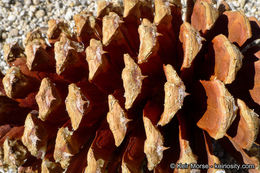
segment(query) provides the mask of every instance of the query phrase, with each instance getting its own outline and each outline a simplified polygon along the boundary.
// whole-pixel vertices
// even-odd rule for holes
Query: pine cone
[[[5,76],[1,75],[0,96],[0,163],[2,167],[14,168],[21,172],[41,172],[58,173],[63,171],[76,173],[115,172],[132,173],[147,172],[165,173],[172,172],[189,172],[196,170],[216,172],[215,164],[220,164],[220,159],[213,153],[213,143],[217,142],[240,163],[253,164],[255,169],[249,169],[249,172],[259,173],[260,145],[259,128],[260,94],[260,53],[259,49],[260,23],[254,18],[247,18],[242,11],[231,11],[227,4],[221,3],[217,9],[211,0],[197,0],[194,5],[190,0],[182,22],[181,3],[177,0],[157,0],[153,1],[137,0],[124,0],[123,8],[104,1],[97,1],[97,17],[85,12],[75,15],[75,32],[71,31],[64,21],[50,20],[48,30],[46,35],[37,29],[27,34],[24,44],[24,49],[17,44],[6,45],[4,49],[4,57],[11,67]]]

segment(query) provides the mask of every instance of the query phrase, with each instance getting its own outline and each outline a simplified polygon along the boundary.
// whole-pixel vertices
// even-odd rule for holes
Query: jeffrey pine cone
[[[213,165],[221,162],[213,152],[212,142],[216,141],[240,163],[253,164],[256,169],[249,169],[249,173],[259,173],[260,143],[259,129],[260,97],[260,51],[259,46],[260,24],[255,17],[247,18],[242,11],[231,11],[225,1],[217,6],[210,0],[188,1],[187,11],[182,15],[181,3],[176,0],[124,0],[123,6],[116,6],[105,1],[97,1],[97,16],[85,12],[75,15],[75,32],[71,31],[65,21],[49,20],[47,33],[41,28],[28,33],[23,48],[16,43],[4,45],[4,58],[11,67],[5,75],[1,75],[0,95],[0,165],[6,169],[13,168],[21,172],[35,172],[54,173],[65,172],[78,173],[115,172],[130,173],[152,172],[156,173],[183,172],[192,172],[191,167],[184,169],[173,168],[172,163],[193,163]],[[213,167],[203,169],[198,167],[197,171],[213,173],[220,170]]]

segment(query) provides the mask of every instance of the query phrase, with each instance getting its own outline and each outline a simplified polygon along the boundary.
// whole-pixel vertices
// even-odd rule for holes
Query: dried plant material
[[[138,31],[140,39],[140,44],[138,58],[138,64],[141,64],[147,62],[152,55],[157,53],[159,46],[157,39],[158,35],[156,26],[153,24],[147,19],[143,19],[142,22],[143,23],[139,26]]]
[[[93,173],[100,172],[104,171],[104,162],[106,162],[102,159],[95,159],[95,157],[92,149],[90,148],[89,152],[88,153],[87,159],[88,161],[88,165],[86,169],[85,168],[85,173]]]
[[[0,128],[0,139],[6,135],[12,128],[9,124],[5,124],[7,125],[1,125]]]
[[[166,149],[168,149],[163,146],[164,141],[163,137],[159,130],[153,125],[150,119],[144,116],[143,115],[144,128],[145,126],[146,139],[144,145],[144,152],[146,155],[148,161],[148,165],[147,166],[150,171],[154,169],[161,161],[163,157],[163,151]]]
[[[59,108],[62,103],[62,99],[54,83],[53,84],[49,78],[44,78],[41,83],[39,91],[37,94],[35,98],[39,108],[39,118],[43,121],[47,120],[53,112],[54,112]]]
[[[103,47],[102,42],[94,39],[90,39],[90,45],[87,47],[86,52],[86,59],[88,63],[89,74],[89,78],[88,79],[91,83],[95,84],[98,88],[104,92],[109,94],[114,92],[115,89],[119,89],[121,86],[122,80],[116,69],[113,67],[109,58],[106,54],[107,54],[107,52],[103,50]],[[113,80],[109,79],[113,76]]]
[[[253,156],[252,157],[247,154],[232,138],[230,136],[226,135],[227,137],[234,147],[241,155],[243,159],[243,162],[246,164],[254,165],[255,168],[254,169],[250,169],[249,172],[250,173],[258,173],[260,169],[259,163],[259,159],[257,157]]]
[[[121,4],[116,1],[99,0],[98,0],[96,6],[96,10],[97,18],[103,18],[106,14],[107,16],[110,12],[114,12],[121,15],[123,12],[123,10]]]
[[[87,157],[87,166],[85,169],[85,173],[90,173],[103,172],[106,170],[108,162],[112,157],[115,149],[115,144],[114,140],[113,135],[110,130],[106,122],[105,123],[104,122],[98,130],[97,130],[95,138],[92,143],[89,149]]]
[[[142,76],[142,74],[141,70],[131,57],[127,54],[125,54],[124,57],[125,67],[122,72],[123,85],[125,90],[124,96],[126,100],[125,104],[125,108],[127,109],[130,109],[141,92],[142,88],[142,83],[145,76]]]
[[[96,39],[91,39],[90,42],[90,46],[87,47],[86,52],[86,56],[89,68],[89,81],[95,80],[93,79],[101,72],[106,72],[108,67],[108,61],[104,54],[107,53],[103,50],[103,46],[101,42],[102,41],[94,40]]]
[[[60,166],[59,164],[54,162],[47,159],[43,159],[42,162],[41,167],[41,171],[45,173],[62,173],[64,171]]]
[[[222,0],[223,1],[218,1],[217,6],[218,10],[220,14],[224,13],[226,11],[232,10],[231,9],[228,3],[227,2]]]
[[[78,141],[74,138],[73,133],[73,131],[71,131],[67,128],[69,127],[63,127],[58,130],[58,131],[56,139],[54,152],[53,156],[55,160],[55,161],[60,163],[62,168],[64,169],[68,167],[70,163],[72,156],[73,156],[79,152],[79,145]]]
[[[38,160],[34,162],[32,162],[28,167],[25,162],[24,166],[20,166],[18,169],[18,173],[37,173],[41,172],[40,166],[40,162]]]
[[[75,23],[76,29],[78,40],[78,41],[86,43],[88,43],[90,39],[94,37],[99,38],[100,38],[101,30],[101,29],[98,25],[96,20],[94,16],[90,14],[80,13],[81,14],[77,14],[73,16]]]
[[[85,116],[91,109],[91,102],[88,96],[84,95],[81,91],[79,87],[76,86],[76,84],[70,84],[69,87],[69,92],[65,102],[67,111],[71,120],[71,123],[74,130],[76,130],[79,126],[84,115]]]
[[[242,66],[243,55],[242,54],[237,47],[228,40],[223,34],[217,36],[212,40],[215,56],[215,61],[214,74],[213,78],[217,78],[225,84],[230,84],[235,80],[237,72],[239,71]]]
[[[50,43],[53,43],[57,41],[62,33],[68,36],[70,36],[69,25],[65,23],[62,21],[52,19],[48,21],[48,26],[47,37]]]
[[[48,135],[44,125],[42,121],[36,117],[39,115],[35,112],[32,112],[27,115],[27,116],[24,127],[24,133],[22,137],[22,141],[24,145],[28,148],[29,152],[34,156],[38,158],[43,158],[46,152],[48,139]]]
[[[197,31],[201,31],[204,34],[206,34],[208,30],[212,29],[211,28],[214,24],[219,15],[217,9],[213,7],[213,4],[208,2],[204,0],[198,0],[197,2],[196,0],[191,18],[191,24]]]
[[[140,5],[140,0],[123,0],[124,6],[124,8],[123,17],[126,18],[132,15],[132,16],[136,16],[138,18],[140,15],[139,7]]]
[[[142,165],[145,155],[143,151],[144,147],[144,138],[141,137],[141,135],[136,135],[138,136],[131,136],[126,149],[123,155],[121,168],[122,172],[123,173],[129,173],[133,172],[140,173],[142,172]],[[138,133],[140,134],[139,130]]]
[[[104,13],[104,10],[107,9],[105,8],[109,6],[109,2],[105,0],[99,0],[97,3],[97,16],[101,16],[102,13]]]
[[[44,40],[43,33],[42,33],[40,28],[38,28],[32,31],[27,33],[26,36],[26,37],[23,42],[23,44],[26,48],[27,44],[30,44],[28,43],[33,42],[35,40]]]
[[[123,22],[123,18],[122,20],[116,13],[110,11],[109,15],[104,16],[102,20],[103,23],[102,28],[102,33],[103,35],[102,42],[104,46],[104,51],[108,52],[108,56],[111,57],[110,60],[111,64],[115,70],[116,69],[119,73],[122,70],[124,62],[123,61],[123,54],[128,53],[132,56],[136,56],[137,45],[135,41],[136,39],[137,38],[132,39],[130,38],[134,36],[133,35],[128,29],[129,25],[125,25]],[[120,49],[117,48],[120,47]]]
[[[7,72],[4,78],[3,79],[3,84],[5,91],[6,95],[10,98],[24,98],[28,93],[32,92],[33,87],[35,87],[35,83],[32,82],[34,82],[30,77],[26,76],[23,74],[22,73],[18,67],[12,66]]]
[[[211,140],[211,139],[204,131],[203,135],[204,133],[204,138],[206,149],[207,154],[208,158],[208,165],[221,164],[221,163],[218,157],[213,154],[213,148],[212,148],[213,146]],[[225,171],[222,169],[217,169],[209,167],[208,172],[209,173],[218,173],[218,171]]]
[[[155,11],[154,22],[156,25],[161,24],[167,25],[171,24],[172,17],[171,12],[171,6],[173,6],[173,4],[167,0],[156,0],[154,1]]]
[[[158,125],[164,126],[164,125],[168,124],[177,112],[182,107],[185,96],[187,95],[185,91],[185,86],[184,84],[174,69],[171,65],[165,65],[164,68],[165,75],[167,79],[167,81],[164,86],[165,95],[164,106],[164,111],[159,122],[158,121]]]
[[[60,39],[60,41],[56,42],[54,45],[55,56],[56,64],[56,73],[60,76],[63,72],[71,70],[74,66],[80,63],[79,56],[76,49],[72,44],[72,43],[67,37],[63,35]]]
[[[250,23],[248,19],[243,12],[239,11],[227,11],[223,13],[226,15],[228,19],[228,40],[229,38],[230,42],[234,42],[238,44],[241,47],[248,39],[252,37],[252,35]]]
[[[20,140],[13,139],[9,139],[7,138],[4,143],[3,145],[4,155],[4,162],[12,167],[16,168],[20,166],[25,163],[26,159],[27,158],[29,153],[28,153],[27,149],[22,143]]]
[[[183,65],[182,63],[181,69],[190,68],[195,58],[201,49],[202,47],[202,42],[204,39],[204,38],[200,36],[199,32],[192,26],[187,22],[185,22],[181,25],[180,30],[179,38],[183,45],[183,50],[184,54]]]
[[[214,81],[200,81],[203,86],[205,90],[207,97],[207,110],[198,122],[197,125],[202,129],[208,132],[209,135],[216,140],[222,138],[226,133],[226,132],[236,117],[237,111],[237,107],[235,103],[235,101],[233,97],[228,91],[225,87],[225,86],[221,81],[217,80],[212,80]]]
[[[113,95],[109,95],[108,97],[109,111],[107,115],[107,121],[112,132],[115,140],[115,144],[118,148],[123,141],[125,137],[127,130],[127,123],[131,120],[127,119],[127,115],[125,111],[121,107],[118,101],[118,100],[115,99]]]
[[[256,102],[258,104],[260,104],[260,88],[258,82],[259,80],[260,82],[260,61],[256,61],[255,63],[254,61],[254,72],[255,70],[254,79],[254,85],[252,89],[250,90],[249,91],[249,92],[251,96],[255,103]]]
[[[188,164],[197,163],[197,158],[198,158],[193,152],[190,146],[190,144],[189,140],[186,139],[185,129],[181,129],[180,125],[179,124],[179,129],[180,151],[180,157],[178,161],[177,160],[177,165],[178,163],[183,164],[183,163]],[[189,173],[195,170],[190,168],[186,169],[181,169],[175,168],[174,172],[183,173]]]
[[[29,69],[30,70],[34,70],[32,71],[39,70],[37,71],[52,69],[50,68],[54,68],[55,63],[54,59],[46,49],[47,49],[47,45],[43,39],[35,39],[31,41],[28,40],[26,45],[25,50],[26,60],[27,60],[26,64]]]
[[[260,122],[259,119],[259,115],[254,112],[254,110],[249,109],[245,102],[239,99],[238,98],[237,103],[239,108],[239,112],[240,118],[238,126],[236,135],[233,139],[241,148],[249,150],[255,141],[259,132],[259,126]]]
[[[26,108],[23,108],[19,106],[19,102],[17,102],[11,99],[6,96],[0,96],[0,124],[2,125],[6,124],[21,125],[23,124],[26,117],[26,116],[30,110]],[[20,116],[17,116],[18,115]]]
[[[3,48],[4,54],[3,56],[5,61],[8,63],[12,62],[13,61],[17,58],[24,56],[23,51],[24,51],[20,46],[18,43],[19,42],[12,42],[14,43],[5,44]]]
[[[13,129],[9,129],[11,130],[7,132],[6,135],[3,136],[0,140],[0,145],[2,146],[5,141],[7,138],[12,140],[15,139],[13,140],[18,139],[18,140],[22,137],[24,130],[24,126],[15,126],[13,127],[11,128]]]
[[[116,13],[112,12],[110,12],[109,15],[104,16],[103,21],[102,33],[103,33],[102,43],[106,46],[108,46],[110,42],[115,38],[120,31],[119,30],[120,25],[122,22],[120,18]]]

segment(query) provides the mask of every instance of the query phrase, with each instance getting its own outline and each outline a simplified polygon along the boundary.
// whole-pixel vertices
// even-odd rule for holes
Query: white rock
[[[8,3],[8,4],[12,1],[10,0],[2,0],[3,3]]]
[[[30,0],[24,0],[25,5],[31,5],[32,3],[32,1]]]
[[[43,17],[45,15],[45,11],[43,10],[38,10],[35,14],[36,17],[39,18]]]
[[[66,20],[70,20],[72,18],[73,14],[72,10],[69,8],[66,13],[65,18]]]
[[[36,6],[37,5],[40,3],[40,0],[33,0],[33,2]]]
[[[9,15],[8,17],[8,21],[12,22],[15,21],[16,17],[15,15]]]

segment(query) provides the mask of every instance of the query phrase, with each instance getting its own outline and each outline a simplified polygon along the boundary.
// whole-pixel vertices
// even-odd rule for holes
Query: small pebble
[[[32,4],[32,1],[30,0],[24,0],[25,5],[29,5],[28,6]]]
[[[17,36],[19,31],[16,29],[12,29],[9,33],[9,35],[10,37],[15,36]]]
[[[8,4],[12,1],[10,0],[2,0],[3,3],[6,3]]]
[[[38,10],[35,14],[36,17],[39,18],[43,17],[45,15],[45,11],[43,10]]]
[[[38,5],[40,2],[40,0],[33,0],[33,4],[36,5]]]
[[[7,37],[7,35],[4,31],[2,34],[2,39],[6,39]]]
[[[16,19],[16,16],[14,15],[9,15],[8,19],[11,23],[12,22]]]

